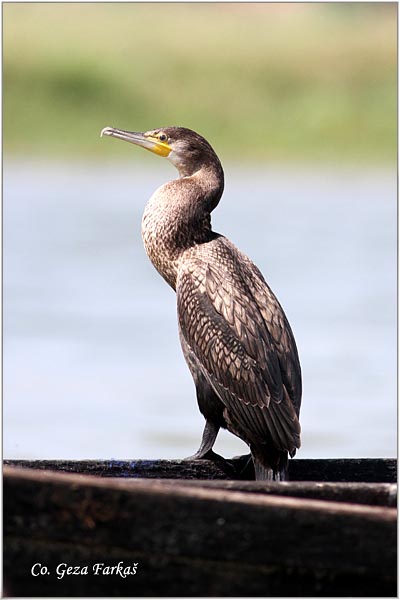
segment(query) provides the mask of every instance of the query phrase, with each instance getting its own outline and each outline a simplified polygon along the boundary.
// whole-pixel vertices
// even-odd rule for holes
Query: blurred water
[[[8,458],[130,458],[183,457],[197,450],[204,421],[197,409],[194,387],[181,354],[177,333],[174,295],[147,260],[140,237],[140,221],[145,202],[157,186],[176,175],[168,163],[149,157],[154,163],[154,172],[133,162],[125,165],[61,164],[21,161],[4,164],[4,457]],[[213,217],[214,229],[227,235],[258,264],[283,305],[296,336],[303,369],[304,389],[302,414],[303,445],[298,457],[394,456],[396,449],[396,172],[381,170],[262,168],[253,171],[233,166],[226,168],[226,192]],[[215,449],[225,455],[247,452],[245,445],[228,433],[222,433]]]

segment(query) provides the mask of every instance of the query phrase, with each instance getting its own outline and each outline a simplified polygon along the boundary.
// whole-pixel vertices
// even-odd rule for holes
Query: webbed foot
[[[211,449],[205,452],[202,452],[200,448],[196,453],[190,456],[185,458],[184,460],[203,460],[201,459],[210,460],[225,460],[224,458],[216,453]]]

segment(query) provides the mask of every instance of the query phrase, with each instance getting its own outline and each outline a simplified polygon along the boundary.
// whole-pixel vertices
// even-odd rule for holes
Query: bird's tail
[[[279,462],[279,466],[272,468],[260,462],[260,460],[253,456],[253,460],[255,473],[255,477],[256,481],[284,481],[288,479],[288,457],[286,452]]]

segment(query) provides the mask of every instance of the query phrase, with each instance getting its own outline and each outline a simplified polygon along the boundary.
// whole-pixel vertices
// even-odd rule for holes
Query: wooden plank
[[[371,483],[377,482],[386,483],[393,483],[397,482],[397,459],[360,458],[358,459],[302,459],[290,461],[290,479],[294,481],[315,481],[326,482],[330,481],[343,482],[347,481]]]
[[[392,508],[340,503],[239,491],[218,487],[182,484],[178,482],[118,479],[4,467],[4,583],[8,594],[16,596],[101,596],[161,597],[168,596],[365,596],[396,596],[396,510]],[[115,565],[124,560],[125,566],[138,563],[137,573],[124,579],[117,575],[94,575],[91,569],[96,562]],[[55,569],[59,563],[88,566],[88,574],[57,579]],[[47,565],[51,574],[33,577],[29,571],[36,562]]]
[[[180,485],[207,487],[256,493],[290,496],[364,504],[396,507],[397,503],[397,485],[388,483],[328,482],[314,482],[310,481],[300,482],[264,482],[233,480],[211,479],[162,479],[167,483],[174,484],[178,481]],[[67,467],[57,472],[74,472],[75,467],[78,473],[93,475],[99,473],[103,477],[111,478],[120,476],[119,470],[112,470],[112,477],[107,469],[103,470],[98,464],[87,461],[77,461],[78,465],[70,464],[75,461],[60,461],[62,467]],[[54,469],[47,469],[47,462],[54,467],[54,462],[48,461],[34,461],[36,469],[50,471]],[[30,461],[22,461],[23,465],[17,463],[19,468],[27,468],[25,462],[30,465]],[[134,484],[138,477],[123,477]],[[8,463],[15,461],[4,461]]]
[[[175,478],[184,479],[221,479],[250,480],[254,479],[254,470],[248,460],[248,455],[223,461],[200,460],[196,461],[178,460],[40,460],[33,461],[27,460],[7,460],[3,463],[10,466],[18,466],[34,469],[47,469],[96,475],[107,477]],[[289,480],[294,481],[347,482],[384,483],[393,483],[397,481],[397,459],[295,459],[289,461]]]
[[[176,488],[177,484],[186,488],[204,488],[237,491],[248,493],[297,497],[348,503],[362,504],[393,507],[397,506],[397,484],[381,483],[327,482],[322,483],[316,482],[272,482],[209,480],[185,480],[163,479],[165,486],[170,485]],[[143,481],[140,479],[129,479],[133,488],[137,481]],[[159,480],[148,480],[149,485]]]

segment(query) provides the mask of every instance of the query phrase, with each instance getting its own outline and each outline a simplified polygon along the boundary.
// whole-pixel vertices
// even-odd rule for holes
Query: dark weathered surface
[[[322,483],[316,482],[293,482],[249,481],[201,480],[174,480],[162,479],[166,489],[168,484],[174,488],[178,485],[184,488],[210,489],[230,491],[238,491],[247,493],[296,497],[347,503],[364,504],[375,506],[397,507],[397,484],[379,483],[327,482]],[[137,481],[143,481],[139,479],[131,479],[132,490]],[[152,480],[147,480],[149,486]]]
[[[231,468],[231,475],[226,474],[217,463],[207,460],[190,461],[182,460],[112,460],[37,460],[33,461],[23,460],[4,460],[5,465],[36,469],[52,470],[93,475],[104,477],[125,477],[194,479],[225,479],[232,478],[235,473]]]
[[[211,461],[195,461],[195,468],[190,468],[188,463],[180,469],[180,464],[175,461],[140,461],[139,467],[136,462],[119,461],[115,463],[92,461],[9,461],[5,460],[5,465],[31,469],[30,465],[39,470],[64,472],[113,478],[122,478],[131,480],[133,485],[137,479],[148,478],[137,476],[137,469],[144,469],[149,479],[161,479],[171,485],[191,486],[247,492],[319,499],[364,504],[387,506],[397,506],[397,485],[393,483],[335,482],[294,481],[278,482],[217,479],[218,475],[223,475]],[[153,476],[162,468],[165,477],[157,478]],[[173,478],[179,472],[186,478],[178,479]],[[200,475],[197,479],[193,479],[194,474]],[[169,472],[172,478],[166,478]],[[149,462],[150,468],[146,467]]]
[[[222,489],[231,482],[207,482],[205,487],[193,482],[105,479],[82,475],[4,467],[4,581],[6,594],[18,596],[272,596],[396,596],[396,512],[393,508],[357,505]],[[85,575],[56,578],[55,569],[57,564],[88,565],[89,574],[94,563],[116,564],[121,560],[127,565],[139,562],[137,574],[126,577]],[[52,574],[36,577],[30,574],[31,566],[37,562],[47,565]]]
[[[4,464],[36,469],[47,469],[96,475],[104,477],[127,477],[185,479],[221,479],[250,480],[254,479],[254,470],[246,455],[225,462],[221,461],[214,462],[209,460],[188,461],[184,460],[39,460],[35,461],[19,460],[5,460]],[[290,481],[349,482],[373,482],[392,483],[397,481],[397,459],[294,459],[289,462],[289,477]]]
[[[300,459],[290,461],[290,479],[294,481],[333,481],[342,482],[349,481],[370,483],[377,482],[397,482],[397,459],[361,458],[359,459]]]

